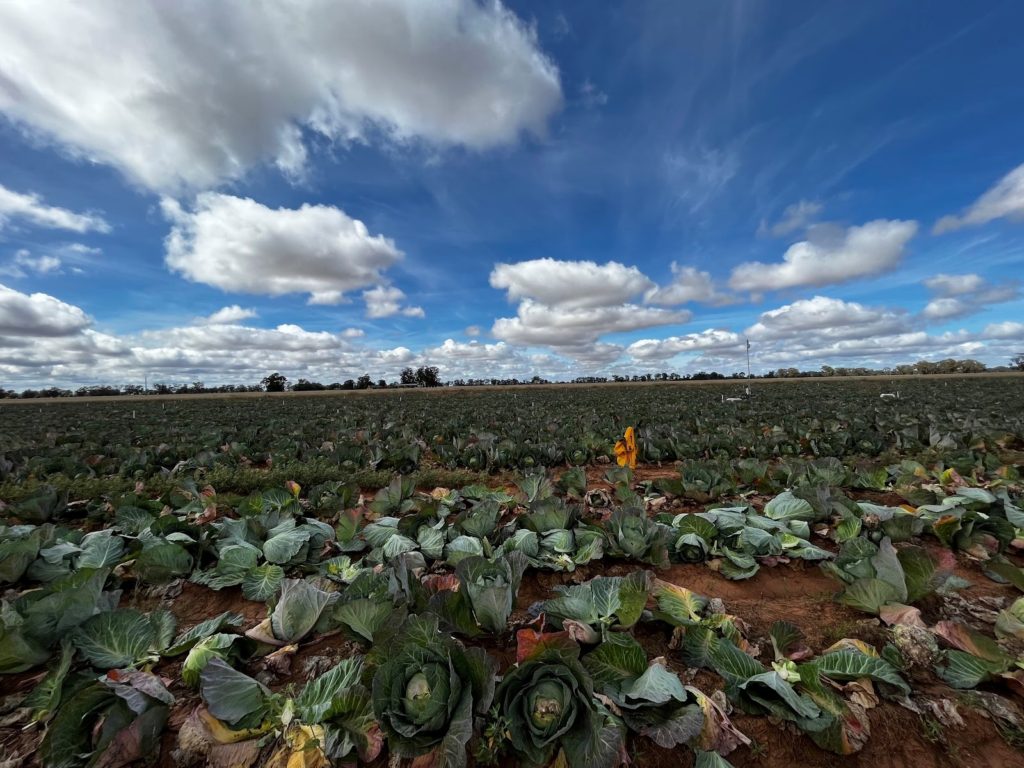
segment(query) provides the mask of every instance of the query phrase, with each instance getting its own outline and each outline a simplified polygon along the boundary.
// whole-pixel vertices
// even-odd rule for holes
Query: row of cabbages
[[[1020,532],[1021,512],[1006,494],[966,488],[915,509],[854,503],[829,486],[806,486],[777,495],[758,512],[744,503],[691,514],[646,514],[658,502],[624,470],[612,470],[613,493],[590,491],[572,471],[555,483],[541,473],[523,477],[515,494],[475,487],[423,495],[399,478],[363,509],[353,488],[337,483],[315,488],[300,502],[298,487],[255,494],[224,517],[203,493],[183,488],[176,510],[135,497],[117,508],[111,528],[86,534],[54,524],[12,526],[0,530],[0,577],[9,583],[40,582],[3,605],[0,671],[17,672],[42,664],[59,648],[57,663],[24,704],[32,720],[47,725],[43,751],[48,765],[101,764],[128,742],[149,748],[156,744],[174,697],[151,671],[168,658],[182,657],[181,680],[200,689],[206,705],[192,717],[182,748],[208,754],[227,744],[244,744],[254,762],[265,748],[279,761],[369,759],[386,746],[398,755],[429,755],[433,765],[462,765],[469,742],[482,761],[508,751],[527,764],[543,764],[562,752],[571,765],[614,765],[629,730],[665,746],[693,744],[702,763],[712,765],[745,738],[728,723],[723,702],[685,685],[663,659],[650,660],[629,632],[643,619],[668,623],[687,666],[710,668],[724,680],[728,701],[746,711],[790,720],[823,747],[843,754],[858,750],[870,732],[864,708],[877,691],[907,704],[906,662],[896,645],[877,650],[850,640],[812,657],[793,626],[778,622],[771,632],[774,660],[769,668],[755,658],[743,624],[720,604],[640,570],[626,577],[595,577],[513,618],[518,586],[527,567],[567,571],[607,556],[654,567],[707,561],[727,578],[750,578],[760,567],[798,558],[817,561],[847,584],[840,599],[862,610],[892,617],[926,594],[962,587],[908,538],[928,533],[985,561],[992,574],[1020,585],[1024,578],[1001,554]],[[214,589],[239,585],[245,598],[269,602],[268,619],[242,633],[242,617],[227,612],[178,634],[171,613],[117,608],[122,584],[167,582],[182,576]],[[288,657],[303,639],[340,630],[367,649],[295,692],[274,692],[234,667]],[[955,628],[938,635],[953,648],[936,654],[939,672],[955,688],[1019,676],[1014,655]],[[518,628],[517,663],[506,669],[479,648],[461,645]],[[1019,602],[1000,617],[1000,642],[1020,637],[1024,614]],[[838,557],[810,541],[815,532],[841,544]]]
[[[854,641],[840,643],[812,659],[796,628],[781,621],[771,628],[774,662],[767,667],[750,655],[743,621],[702,596],[639,569],[624,577],[599,577],[569,587],[535,607],[536,618],[508,623],[525,556],[502,555],[489,575],[483,558],[466,558],[457,569],[456,580],[423,572],[416,554],[402,554],[386,567],[361,570],[347,589],[332,592],[319,578],[286,580],[266,619],[240,635],[241,617],[227,612],[175,636],[173,619],[165,612],[117,608],[91,616],[62,643],[59,661],[25,703],[33,721],[47,724],[41,751],[45,765],[81,765],[89,754],[105,765],[125,743],[153,749],[173,701],[165,680],[150,671],[160,658],[182,657],[182,682],[199,688],[203,704],[183,727],[179,742],[183,760],[248,750],[254,763],[262,752],[271,765],[325,765],[332,761],[373,760],[385,744],[394,755],[429,756],[429,765],[464,766],[467,743],[482,763],[509,752],[526,765],[545,765],[560,755],[571,766],[617,766],[629,731],[667,748],[691,744],[702,765],[726,765],[720,755],[748,741],[729,721],[726,702],[683,683],[664,658],[651,660],[631,633],[640,621],[661,622],[674,629],[684,663],[713,670],[724,679],[729,702],[747,712],[788,719],[825,748],[846,754],[860,748],[868,728],[841,691],[849,680],[898,699],[910,692],[893,661]],[[296,692],[288,688],[275,692],[235,667],[274,668],[304,640],[339,628],[360,639],[367,653],[346,658]],[[504,635],[517,625],[516,664],[505,667],[483,648],[463,645],[487,634]],[[487,629],[504,617],[495,633]]]
[[[123,402],[64,402],[54,407],[4,406],[0,425],[0,481],[22,484],[35,479],[55,482],[116,477],[138,479],[219,477],[225,484],[251,467],[335,468],[339,473],[374,468],[406,472],[421,463],[493,471],[589,464],[614,459],[613,447],[625,424],[638,425],[639,459],[644,463],[700,460],[729,484],[777,458],[834,457],[851,466],[861,457],[921,456],[955,462],[962,475],[975,463],[997,461],[1000,450],[1019,445],[1024,435],[1019,382],[1011,378],[917,381],[903,378],[901,400],[879,401],[881,383],[844,381],[774,385],[752,382],[753,396],[740,402],[723,402],[720,387],[596,387],[453,393],[441,398],[404,391],[372,397],[221,399],[194,398]],[[738,394],[742,383],[726,384]],[[757,458],[744,466],[736,458]]]

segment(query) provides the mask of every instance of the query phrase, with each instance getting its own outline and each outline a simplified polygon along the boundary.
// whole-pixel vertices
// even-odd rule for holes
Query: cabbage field
[[[1024,378],[977,378],[776,382],[736,383],[495,389],[0,403],[0,765],[117,768],[130,765],[303,768],[350,765],[456,768],[475,765],[610,768],[617,766],[1024,766]]]

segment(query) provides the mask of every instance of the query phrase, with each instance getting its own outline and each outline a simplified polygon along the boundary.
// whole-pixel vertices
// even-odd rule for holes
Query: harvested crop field
[[[756,383],[748,399],[740,385],[552,388],[330,396],[0,405],[0,580],[2,584],[0,758],[25,766],[190,766],[463,765],[1006,766],[1024,764],[1024,502],[1024,394],[1018,377]]]

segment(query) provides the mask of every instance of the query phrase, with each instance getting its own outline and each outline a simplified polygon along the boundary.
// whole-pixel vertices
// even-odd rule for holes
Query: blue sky
[[[342,3],[294,0],[260,8],[243,2],[120,5],[106,1],[77,6],[10,2],[0,6],[0,368],[0,386],[178,381],[256,381],[271,370],[330,382],[358,376],[394,377],[404,365],[437,364],[446,378],[740,369],[745,337],[752,340],[755,368],[887,365],[952,356],[1001,364],[1024,347],[1019,277],[1024,259],[1024,108],[1018,74],[1024,68],[1023,9],[1018,3],[904,2],[610,2],[506,2],[388,0]]]

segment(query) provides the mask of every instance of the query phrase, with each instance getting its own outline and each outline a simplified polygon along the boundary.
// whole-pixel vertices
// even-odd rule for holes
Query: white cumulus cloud
[[[993,285],[979,275],[972,273],[966,274],[940,274],[925,280],[924,284],[936,297],[929,301],[920,314],[926,321],[939,322],[975,314],[994,304],[1012,301],[1020,296],[1019,282],[1015,280],[1007,281],[999,285]]]
[[[516,317],[496,319],[490,333],[496,338],[521,346],[546,346],[585,365],[594,366],[615,361],[625,349],[621,346],[598,341],[604,335],[687,321],[693,316],[688,310],[674,311],[632,303],[634,299],[657,289],[657,285],[637,268],[616,262],[571,261],[543,258],[511,264],[497,263],[490,276],[491,287],[506,290],[509,300],[519,300]]]
[[[332,0],[287,0],[265,3],[242,0],[160,2],[156,0],[34,3],[16,1],[0,3],[0,112],[30,135],[56,144],[75,157],[114,166],[140,185],[162,192],[204,189],[243,175],[248,168],[269,160],[290,175],[302,174],[307,161],[306,131],[334,141],[427,142],[436,146],[460,145],[480,149],[515,141],[523,131],[542,135],[549,118],[563,104],[559,72],[540,48],[534,30],[499,2],[382,0],[337,3]]]
[[[737,333],[722,329],[708,329],[702,332],[668,337],[661,339],[642,339],[631,344],[627,350],[634,359],[644,361],[666,360],[680,353],[720,350],[736,350],[745,349],[743,338]]]
[[[915,221],[878,220],[851,227],[836,235],[827,228],[816,228],[816,237],[796,243],[788,248],[781,263],[748,262],[738,265],[732,272],[728,285],[735,290],[757,292],[770,291],[803,286],[824,286],[882,273],[894,268],[902,258],[906,247],[917,231],[918,225]]]
[[[693,315],[687,311],[671,311],[658,308],[626,305],[586,308],[570,308],[552,307],[529,300],[525,300],[519,304],[516,318],[498,318],[492,326],[492,336],[514,344],[548,346],[556,348],[579,347],[595,343],[600,336],[612,333],[631,331],[654,326],[687,322]]]
[[[940,234],[967,226],[984,224],[1002,218],[1017,220],[1024,219],[1024,163],[1011,171],[959,215],[947,215],[938,220],[932,229],[935,234]]]
[[[362,296],[366,305],[366,317],[371,318],[384,318],[399,315],[421,318],[425,316],[424,310],[417,306],[401,306],[406,297],[404,292],[394,286],[378,286],[372,289],[363,292]]]
[[[26,249],[19,249],[9,263],[0,266],[0,274],[18,278],[24,277],[31,273],[42,275],[60,272],[62,264],[60,258],[49,254],[44,254],[36,256]]]
[[[0,230],[8,221],[23,220],[42,228],[59,229],[82,233],[93,231],[107,234],[110,230],[110,226],[99,214],[89,213],[76,213],[67,209],[46,204],[39,195],[28,193],[19,193],[0,185]],[[0,86],[0,102],[3,98],[4,89]],[[2,70],[2,58],[0,58],[0,73]]]
[[[759,234],[766,234],[777,237],[781,237],[805,228],[811,224],[823,208],[822,204],[814,201],[801,200],[796,203],[790,205],[783,212],[782,216],[777,222],[770,224],[763,221],[759,228]]]
[[[948,274],[939,274],[925,280],[924,285],[931,291],[940,296],[954,296],[972,293],[980,290],[986,286],[986,281],[979,275],[971,273],[954,275]]]
[[[748,328],[746,334],[753,339],[767,340],[800,337],[805,339],[810,336],[834,340],[898,334],[910,328],[906,313],[868,307],[861,304],[823,296],[816,296],[810,299],[800,300],[760,314],[758,322]]]
[[[200,318],[203,324],[216,325],[224,324],[228,325],[235,324],[245,320],[254,318],[259,315],[254,309],[248,308],[244,308],[236,304],[224,307],[204,318]]]
[[[600,265],[592,261],[570,261],[542,258],[512,264],[498,263],[490,274],[490,286],[507,291],[510,300],[531,299],[548,306],[569,309],[593,308],[623,303],[656,286],[638,268],[611,261]]]
[[[272,209],[247,198],[211,192],[198,195],[193,211],[184,210],[176,201],[165,198],[161,204],[173,226],[165,242],[167,266],[190,280],[233,292],[277,296],[293,293],[310,293],[312,303],[338,303],[344,299],[344,293],[381,282],[382,272],[403,257],[392,240],[381,235],[371,235],[364,224],[336,207],[308,204],[296,209]]]
[[[921,313],[926,320],[936,321],[947,320],[966,316],[979,310],[969,303],[954,297],[939,297],[928,302]]]
[[[651,304],[671,306],[687,303],[701,303],[719,305],[733,303],[735,298],[718,291],[710,274],[690,266],[682,266],[673,261],[670,266],[674,278],[667,285],[654,287],[644,293],[644,302]]]
[[[990,324],[986,326],[983,332],[983,336],[987,338],[994,339],[1024,340],[1024,323],[1011,321],[1005,321],[1005,322]]]
[[[83,310],[44,293],[25,294],[0,284],[0,335],[20,337],[54,337],[74,335],[88,327],[92,322]]]
[[[458,342],[450,338],[437,347],[423,349],[423,357],[429,361],[444,363],[460,361],[496,362],[516,359],[519,355],[514,348],[502,342],[494,344],[486,344],[474,340],[469,342]]]

